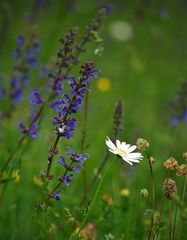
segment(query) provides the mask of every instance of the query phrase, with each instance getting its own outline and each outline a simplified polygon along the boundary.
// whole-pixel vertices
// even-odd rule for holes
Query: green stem
[[[172,211],[171,200],[169,200],[169,240],[172,240]]]
[[[174,219],[173,228],[172,235],[172,239],[174,239],[176,226],[177,214],[177,210],[178,210],[176,205],[175,210]]]
[[[182,230],[182,217],[183,205],[186,191],[187,183],[187,173],[185,176],[183,189],[182,194],[181,203],[181,207],[179,217],[179,222],[178,226],[177,239],[180,239]]]
[[[148,159],[151,176],[152,186],[152,210],[151,219],[151,223],[149,232],[148,239],[149,240],[151,239],[153,229],[154,221],[154,217],[155,201],[155,188],[154,177],[152,164],[150,158],[150,157],[147,151],[146,150],[146,154]]]
[[[81,223],[79,232],[81,231],[85,224],[87,220],[94,205],[98,195],[101,188],[101,186],[107,174],[113,166],[116,161],[116,159],[114,159],[108,166],[105,170],[101,179],[97,187],[94,195],[89,208],[87,213],[83,219]],[[117,158],[118,160],[118,157]]]
[[[18,150],[19,148],[22,144],[25,138],[25,135],[23,136],[22,137],[19,141],[15,148],[9,157],[7,158],[2,167],[0,175],[5,171],[12,159]]]

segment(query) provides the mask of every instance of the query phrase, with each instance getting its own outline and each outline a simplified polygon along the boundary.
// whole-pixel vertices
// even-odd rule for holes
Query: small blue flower
[[[86,162],[88,155],[87,153],[79,154],[76,152],[74,154],[69,146],[66,147],[67,150],[66,155],[70,157],[72,161],[77,162],[84,163],[85,160]]]
[[[173,125],[177,126],[176,125],[178,124],[179,120],[178,116],[173,116],[171,119],[172,126]]]
[[[73,137],[73,133],[76,127],[76,122],[78,121],[74,118],[71,119],[66,122],[66,126],[62,135],[63,136],[67,138],[68,139],[72,138]]]
[[[69,186],[69,185],[71,181],[71,177],[74,175],[72,174],[65,176],[63,180],[65,185]]]
[[[47,65],[43,64],[40,69],[39,73],[39,77],[44,77],[46,74],[46,66]]]
[[[4,98],[6,94],[6,90],[4,86],[3,87],[3,82],[1,76],[0,77],[0,99],[3,99]]]
[[[54,197],[58,202],[61,198],[60,193],[63,191],[61,190],[57,190],[54,195]]]
[[[33,106],[34,106],[38,104],[42,103],[41,96],[40,97],[40,92],[37,90],[33,90],[30,95],[30,101]]]
[[[62,94],[63,84],[59,79],[56,83],[55,87],[56,89],[56,95],[59,96]]]
[[[18,35],[17,38],[18,39],[16,45],[18,47],[20,47],[24,45],[25,40],[23,35]]]
[[[83,163],[81,163],[77,165],[72,169],[75,173],[80,174],[80,173],[79,169],[83,167]]]
[[[187,109],[184,109],[181,115],[181,119],[184,121],[187,121]]]
[[[61,165],[66,166],[65,159],[63,156],[60,156],[61,160],[57,161],[57,163]]]
[[[30,127],[28,131],[29,136],[32,136],[30,137],[35,138],[37,136],[37,132],[38,126],[36,123],[33,123]]]

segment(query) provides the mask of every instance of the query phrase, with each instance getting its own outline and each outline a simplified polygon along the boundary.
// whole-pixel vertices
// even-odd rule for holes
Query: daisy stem
[[[153,229],[154,221],[154,217],[155,201],[155,188],[154,177],[152,164],[150,158],[149,154],[146,150],[146,154],[149,164],[150,171],[151,175],[152,187],[152,209],[151,220],[150,231],[149,229],[148,240],[152,239],[151,238]]]
[[[105,170],[101,179],[97,187],[94,195],[89,208],[87,213],[83,219],[80,226],[79,232],[78,235],[80,232],[83,228],[87,220],[94,205],[100,190],[103,182],[106,176],[110,170],[113,166],[116,161],[116,159],[114,159],[108,166]],[[118,156],[117,159],[119,158]]]
[[[97,171],[97,172],[92,179],[88,187],[87,191],[89,192],[94,185],[97,179],[99,179],[99,177],[109,157],[109,152],[107,149],[106,154]],[[80,206],[82,206],[86,200],[85,195],[84,195],[80,203]]]

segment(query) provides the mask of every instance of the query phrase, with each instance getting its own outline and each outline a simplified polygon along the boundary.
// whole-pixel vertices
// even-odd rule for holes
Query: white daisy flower
[[[108,147],[110,152],[111,152],[122,157],[122,159],[131,165],[133,164],[131,163],[139,163],[140,159],[141,161],[143,157],[141,153],[137,152],[132,152],[138,147],[134,145],[126,144],[125,142],[121,142],[118,140],[116,140],[116,145],[107,137],[106,141],[105,139],[106,144]]]

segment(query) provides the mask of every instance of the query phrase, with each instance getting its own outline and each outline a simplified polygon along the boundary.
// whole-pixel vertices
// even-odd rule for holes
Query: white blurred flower
[[[119,41],[129,41],[133,39],[134,37],[134,33],[133,28],[131,24],[125,21],[119,20],[115,21],[113,21],[109,26],[109,32],[111,36],[115,39]]]
[[[141,153],[137,152],[133,152],[137,147],[134,145],[126,144],[125,142],[121,142],[118,140],[116,140],[116,145],[107,137],[106,141],[105,139],[106,144],[108,147],[110,152],[111,152],[122,157],[122,159],[131,165],[133,164],[131,163],[139,163],[140,159],[141,161],[143,157]]]

